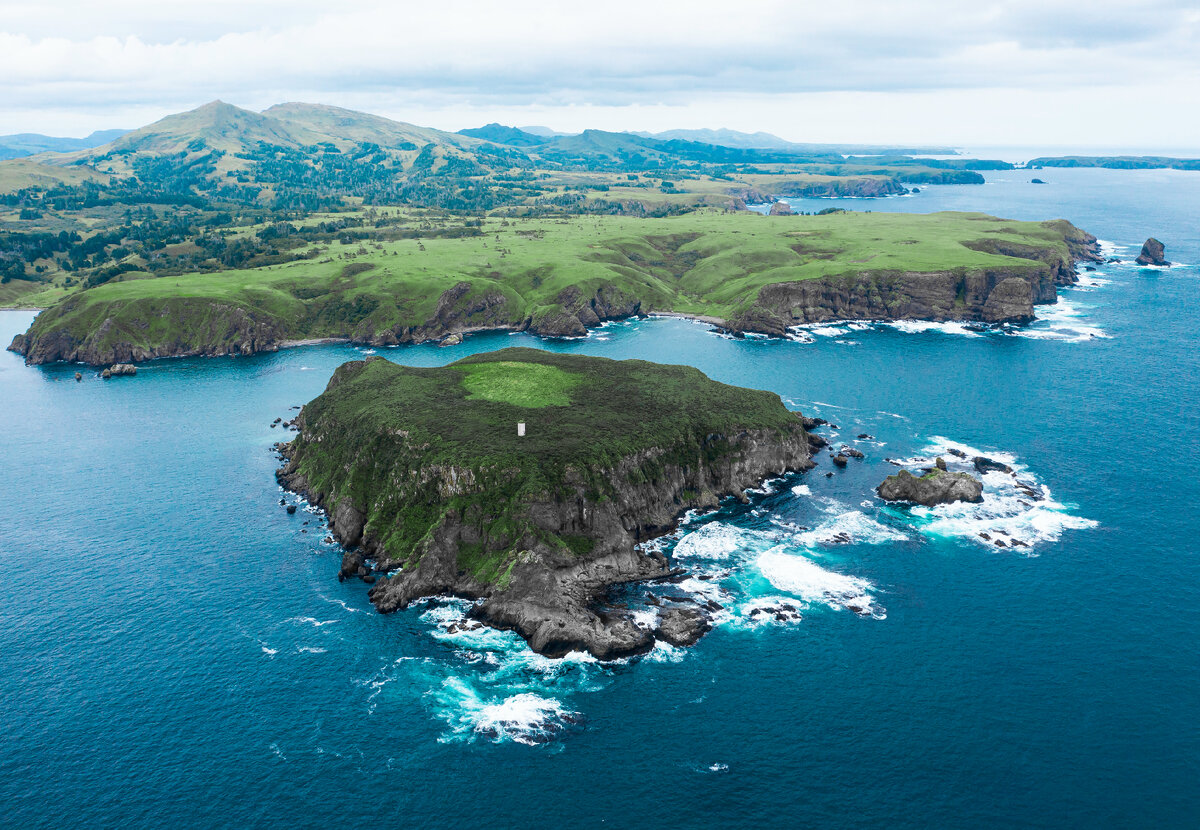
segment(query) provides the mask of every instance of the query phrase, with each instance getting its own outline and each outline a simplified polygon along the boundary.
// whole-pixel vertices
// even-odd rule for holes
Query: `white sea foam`
[[[645,655],[643,659],[651,662],[664,663],[680,663],[687,657],[688,649],[674,646],[664,641],[655,641],[655,644],[651,651]]]
[[[908,537],[902,531],[885,526],[857,509],[838,513],[833,519],[822,523],[811,530],[800,532],[794,537],[797,544],[806,547],[814,547],[822,545],[852,543],[878,544],[895,541],[905,541]]]
[[[978,337],[983,336],[981,332],[970,327],[965,322],[951,321],[940,322],[932,321],[910,320],[898,320],[880,324],[902,332],[915,334],[935,331],[951,335],[970,337]]]
[[[942,456],[951,470],[959,469],[978,475],[984,486],[982,503],[958,502],[931,508],[915,506],[910,509],[919,530],[929,535],[968,538],[988,546],[1014,549],[1023,553],[1032,553],[1033,545],[1057,541],[1065,530],[1097,527],[1098,522],[1070,513],[1071,508],[1055,500],[1050,490],[1011,453],[980,449],[938,436],[924,450],[930,456],[907,460],[906,466],[924,466],[932,464],[934,456]],[[1010,466],[1012,473],[990,471],[980,475],[974,470],[972,459],[979,455]],[[961,453],[965,459],[952,454],[951,450]]]
[[[312,617],[296,617],[288,619],[289,621],[309,624],[317,628],[338,622],[337,620],[318,620]]]
[[[1076,284],[1072,288],[1073,291],[1082,290],[1087,290],[1102,287],[1110,284],[1111,280],[1103,278],[1094,274],[1089,274],[1085,273],[1080,275]]]
[[[569,724],[578,721],[578,714],[570,711],[557,699],[530,692],[522,692],[505,697],[485,698],[460,678],[450,676],[436,695],[444,705],[441,714],[451,728],[451,738],[466,739],[480,737],[496,742],[510,741],[527,745],[535,745],[550,741]]]
[[[712,560],[726,559],[743,545],[746,531],[721,522],[711,522],[683,536],[674,549],[674,556],[681,559],[695,558]]]
[[[874,586],[867,580],[825,569],[804,555],[786,553],[783,545],[779,545],[760,554],[756,563],[759,571],[776,589],[791,594],[810,603],[821,603],[833,608],[847,608],[861,615],[883,619],[885,610],[877,604],[871,592]]]
[[[1080,342],[1096,339],[1110,339],[1109,335],[1100,327],[1089,325],[1082,321],[1086,318],[1086,309],[1061,298],[1056,304],[1036,307],[1036,320],[1028,326],[1009,330],[1009,334],[1030,339],[1053,340],[1069,342]]]
[[[802,620],[801,603],[790,597],[774,596],[763,596],[754,598],[742,604],[738,610],[741,621],[748,625],[783,624],[797,623]]]
[[[798,496],[812,496],[812,491],[810,486],[805,484],[797,485],[791,488],[792,493]]]
[[[297,648],[297,653],[322,654],[328,652],[325,648],[306,646],[301,646]]]
[[[261,646],[262,652],[270,656],[274,656],[278,653],[278,649],[268,647],[264,645],[265,646]]]

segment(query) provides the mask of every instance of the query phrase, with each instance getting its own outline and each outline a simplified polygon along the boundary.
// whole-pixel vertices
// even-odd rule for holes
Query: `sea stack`
[[[1163,243],[1155,238],[1152,237],[1147,239],[1143,245],[1140,253],[1135,261],[1139,265],[1169,266],[1171,263],[1165,259],[1165,247]]]
[[[982,502],[982,483],[968,473],[945,471],[943,459],[942,463],[919,478],[904,470],[885,479],[876,489],[880,497],[888,501],[904,501],[929,507],[961,501],[975,503]]]

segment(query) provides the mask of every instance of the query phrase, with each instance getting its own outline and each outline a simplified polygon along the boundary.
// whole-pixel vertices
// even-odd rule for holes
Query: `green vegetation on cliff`
[[[598,472],[614,468],[621,460],[649,450],[662,451],[638,473],[650,478],[667,463],[695,464],[701,457],[712,463],[731,448],[727,441],[703,441],[710,434],[733,435],[748,429],[797,431],[801,423],[776,394],[719,384],[692,367],[559,354],[525,348],[511,348],[466,358],[443,368],[408,368],[380,358],[346,364],[335,373],[327,392],[303,408],[303,432],[294,449],[295,471],[306,478],[309,491],[367,506],[366,528],[382,541],[393,560],[406,561],[446,508],[464,510],[486,504],[478,528],[489,541],[498,527],[511,537],[529,500],[556,500],[566,480],[582,483],[593,500],[611,499],[613,482]],[[517,423],[526,423],[526,435],[518,436]]]
[[[461,360],[441,368],[407,368],[379,358],[344,364],[335,372],[324,393],[304,407],[296,421],[301,433],[282,451],[289,461],[277,474],[281,483],[327,509],[332,530],[347,549],[340,574],[378,580],[369,595],[380,611],[394,611],[422,597],[449,593],[486,600],[476,611],[491,624],[520,631],[537,651],[556,656],[578,647],[604,658],[645,651],[654,635],[618,613],[596,614],[608,585],[672,575],[664,557],[636,550],[635,543],[668,531],[687,509],[714,507],[722,495],[737,495],[766,478],[812,467],[810,439],[798,414],[788,410],[776,394],[720,384],[693,368],[510,348]]]
[[[659,220],[609,216],[527,219],[439,220],[417,213],[389,217],[399,239],[366,244],[355,239],[326,241],[308,259],[251,269],[155,277],[143,272],[121,273],[103,284],[65,297],[40,315],[17,346],[33,363],[62,359],[101,363],[179,354],[245,353],[271,348],[291,338],[342,337],[379,345],[440,338],[452,332],[486,328],[526,328],[541,334],[578,335],[602,320],[660,311],[738,320],[757,305],[763,287],[835,278],[883,280],[887,291],[898,275],[987,273],[1038,280],[1049,270],[1067,268],[1089,237],[1065,222],[1016,222],[966,212],[923,215],[850,213],[775,217],[704,211]],[[956,290],[952,284],[939,314],[952,314]],[[962,315],[979,316],[966,304]]]

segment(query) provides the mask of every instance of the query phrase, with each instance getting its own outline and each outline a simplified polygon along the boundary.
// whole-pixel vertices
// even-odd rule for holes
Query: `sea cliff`
[[[676,643],[700,637],[708,622],[692,608],[663,616],[666,631],[647,630],[604,602],[608,589],[621,583],[666,578],[678,574],[661,555],[643,553],[635,545],[672,530],[685,510],[714,508],[720,500],[785,472],[809,469],[814,444],[799,415],[786,409],[776,394],[718,384],[693,368],[549,353],[530,349],[505,349],[434,369],[406,368],[378,358],[343,364],[322,395],[304,407],[296,421],[300,434],[282,450],[286,460],[278,481],[326,510],[334,534],[347,550],[340,575],[371,580],[370,599],[382,613],[398,610],[423,597],[450,594],[480,600],[474,615],[491,626],[517,631],[538,652],[556,657],[580,649],[605,659],[644,652],[659,638]]]
[[[383,251],[374,262],[300,264],[286,268],[118,281],[70,294],[42,313],[9,347],[32,364],[68,361],[100,365],[175,356],[253,354],[309,338],[338,338],[375,346],[428,342],[488,329],[527,331],[543,336],[576,337],[606,321],[665,311],[711,321],[734,333],[784,334],[791,325],[849,319],[929,319],[1021,324],[1032,319],[1035,304],[1055,302],[1058,287],[1076,280],[1075,261],[1099,261],[1095,238],[1065,221],[1014,222],[978,214],[846,214],[820,216],[692,215],[663,220],[598,220],[523,228],[512,223],[491,228],[493,248],[476,240],[431,240],[417,252]]]

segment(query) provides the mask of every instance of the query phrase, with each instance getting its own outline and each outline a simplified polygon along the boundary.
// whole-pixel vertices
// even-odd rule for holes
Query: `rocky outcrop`
[[[775,195],[779,197],[812,198],[845,198],[849,197],[872,198],[908,194],[907,188],[895,179],[887,176],[840,176],[827,178],[815,177],[809,179],[782,181],[775,186]]]
[[[789,204],[781,201],[775,201],[772,205],[769,211],[769,216],[788,216],[795,215]]]
[[[1165,259],[1165,248],[1164,244],[1155,238],[1151,237],[1145,241],[1138,256],[1135,261],[1139,265],[1169,266],[1171,263]]]
[[[691,646],[713,627],[711,622],[701,610],[692,608],[671,608],[661,612],[655,632],[655,637],[678,647]]]
[[[977,503],[982,501],[982,483],[967,473],[945,471],[944,463],[920,477],[916,477],[906,470],[902,470],[898,473],[885,479],[876,489],[880,497],[887,501],[898,501],[914,503],[929,507],[961,501]]]
[[[532,333],[552,337],[579,337],[586,336],[588,329],[610,320],[626,319],[641,314],[641,300],[609,283],[604,283],[589,290],[578,286],[569,286],[556,296],[554,305],[528,318],[523,322],[522,327]]]
[[[137,362],[163,357],[245,355],[277,349],[282,336],[277,322],[257,312],[240,306],[209,301],[161,300],[141,300],[109,305],[105,319],[81,336],[76,336],[74,327],[57,325],[75,311],[80,298],[74,297],[39,314],[26,334],[16,336],[8,349],[24,355],[27,364],[37,365],[61,361],[85,363],[96,366]],[[168,342],[145,345],[151,319],[170,318],[180,335]]]
[[[480,600],[473,617],[494,627],[518,632],[538,652],[555,657],[580,649],[606,660],[647,651],[657,637],[678,645],[695,641],[709,626],[700,610],[664,611],[656,633],[636,625],[628,614],[605,605],[606,594],[613,585],[666,578],[679,574],[661,554],[642,552],[637,544],[671,531],[686,510],[715,507],[724,496],[736,495],[786,471],[810,469],[812,448],[801,419],[775,403],[758,402],[762,393],[723,387],[690,370],[701,383],[686,438],[646,443],[656,428],[639,416],[636,434],[625,435],[626,453],[598,462],[567,454],[556,434],[539,444],[535,435],[520,439],[527,452],[506,462],[487,460],[511,456],[432,456],[430,447],[443,445],[470,415],[468,401],[452,404],[458,418],[429,416],[434,426],[411,426],[402,416],[377,424],[344,421],[350,400],[379,398],[366,390],[369,367],[380,364],[378,383],[409,370],[378,360],[346,364],[335,373],[325,394],[298,415],[299,436],[282,450],[288,462],[276,473],[281,484],[326,510],[334,537],[349,549],[338,576],[378,578],[368,595],[381,613],[401,610],[420,598],[448,594]],[[542,354],[535,359],[598,372],[591,381],[597,385],[610,375],[627,393],[619,402],[611,392],[581,388],[573,408],[648,405],[630,383],[661,370],[678,374],[682,368]],[[733,430],[697,411],[714,397],[737,392],[758,413]],[[596,437],[586,447],[618,440],[602,426],[607,415],[580,415]],[[533,350],[506,350],[467,361],[509,361]],[[679,417],[673,408],[662,412],[663,424]],[[441,377],[462,378],[454,369],[443,369]],[[738,397],[735,413],[746,408]]]
[[[872,272],[768,285],[760,290],[754,302],[728,323],[730,329],[785,336],[789,328],[796,325],[841,320],[893,320],[897,319],[952,320],[976,320],[988,323],[1023,323],[1033,320],[1034,284],[1054,286],[1050,268],[1033,268],[1019,276],[1008,270],[988,269],[973,272],[947,271],[926,273]]]
[[[440,295],[433,313],[428,319],[417,325],[401,325],[377,332],[370,317],[364,319],[350,336],[351,341],[377,346],[388,346],[438,341],[467,332],[516,327],[520,315],[510,297],[496,289],[477,291],[469,281],[460,281]]]

